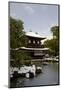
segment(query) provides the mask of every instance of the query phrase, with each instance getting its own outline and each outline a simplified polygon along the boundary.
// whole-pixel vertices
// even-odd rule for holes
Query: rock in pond
[[[42,72],[42,68],[40,67],[36,67],[36,74],[38,74]]]

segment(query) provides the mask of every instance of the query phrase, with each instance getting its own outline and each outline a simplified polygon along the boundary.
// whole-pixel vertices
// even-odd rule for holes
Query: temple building
[[[42,40],[46,39],[46,38],[42,36],[37,33],[31,32],[26,32],[26,36],[28,40],[27,41],[27,46],[25,47],[21,47],[21,50],[23,50],[27,52],[27,53],[31,53],[30,54],[33,59],[42,59],[48,52],[49,48],[45,48],[43,44],[42,45]]]

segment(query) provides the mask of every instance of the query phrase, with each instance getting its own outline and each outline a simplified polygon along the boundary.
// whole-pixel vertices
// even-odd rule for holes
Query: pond
[[[29,87],[34,86],[42,86],[46,85],[44,86],[49,85],[58,85],[59,83],[59,67],[58,63],[51,63],[47,65],[42,65],[42,73],[41,73],[37,75],[33,78],[29,79],[25,78],[19,78],[12,82],[10,82],[10,87],[13,88],[26,87],[27,87],[31,86]]]

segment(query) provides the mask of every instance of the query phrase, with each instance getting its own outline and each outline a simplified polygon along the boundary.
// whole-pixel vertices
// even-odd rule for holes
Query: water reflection
[[[13,82],[11,82],[11,87],[19,87],[30,86],[34,86],[39,85],[37,86],[42,85],[54,85],[59,84],[59,80],[57,79],[59,79],[58,70],[58,64],[56,63],[52,64],[54,63],[46,65],[44,65],[46,66],[42,65],[42,72],[43,73],[39,74],[33,78],[32,79],[20,78],[19,78]]]

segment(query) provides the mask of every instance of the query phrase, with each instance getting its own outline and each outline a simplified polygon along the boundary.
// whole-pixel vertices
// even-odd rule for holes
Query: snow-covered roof
[[[21,47],[21,49],[30,50],[38,50],[36,51],[45,50],[49,50],[49,48],[31,48]]]
[[[26,36],[34,37],[39,38],[45,39],[45,37],[41,35],[37,34],[39,33],[30,32],[26,32]]]
[[[19,49],[28,50],[33,50],[31,51],[35,50],[37,51],[44,50],[49,50],[49,48],[31,48],[23,47],[19,47],[21,48],[9,49],[12,50],[21,50]]]

